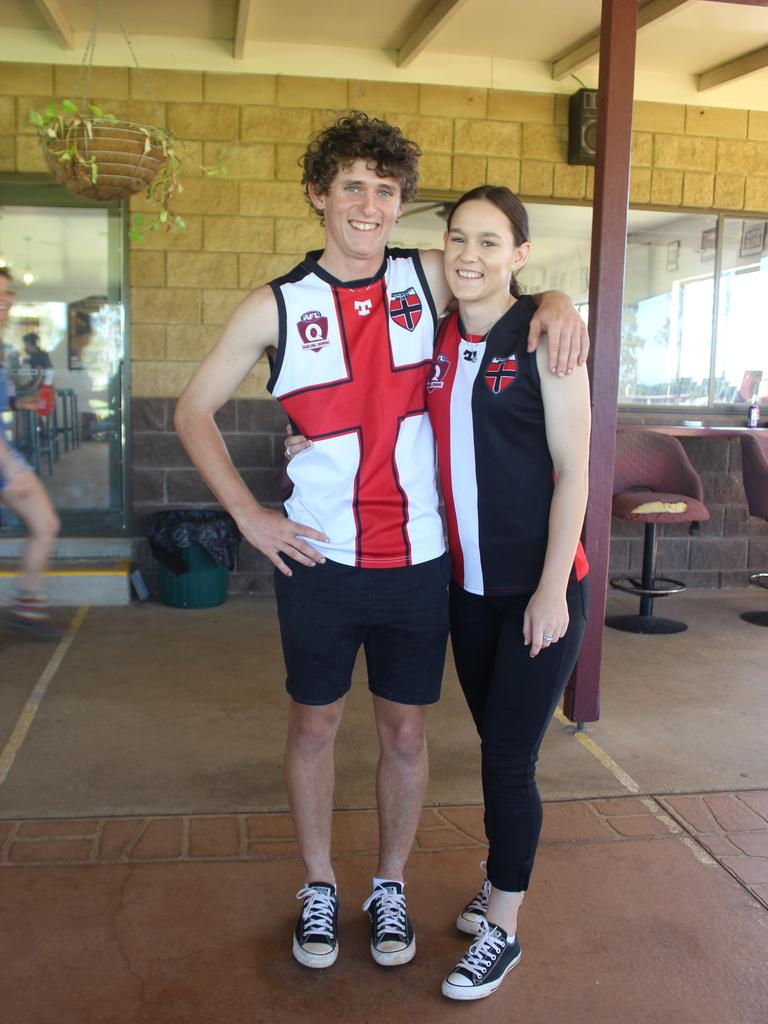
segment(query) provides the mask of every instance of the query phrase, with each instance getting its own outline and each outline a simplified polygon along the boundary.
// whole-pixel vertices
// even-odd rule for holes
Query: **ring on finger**
[[[552,643],[555,637],[551,636],[543,636],[542,639],[543,643],[548,645]]]

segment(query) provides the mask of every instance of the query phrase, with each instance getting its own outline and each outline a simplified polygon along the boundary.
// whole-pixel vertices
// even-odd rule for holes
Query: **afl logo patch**
[[[328,319],[318,311],[309,311],[301,315],[297,327],[302,340],[302,349],[314,352],[328,345]]]
[[[450,362],[444,353],[440,353],[433,363],[431,374],[426,385],[427,392],[431,392],[443,388],[445,382],[445,378],[450,368]]]
[[[490,391],[494,394],[498,394],[504,391],[514,382],[517,377],[518,370],[517,355],[513,354],[506,357],[493,357],[487,365],[484,372],[485,381]]]
[[[413,287],[406,290],[393,293],[390,303],[390,316],[395,324],[411,332],[417,327],[422,315],[422,305],[419,296]]]

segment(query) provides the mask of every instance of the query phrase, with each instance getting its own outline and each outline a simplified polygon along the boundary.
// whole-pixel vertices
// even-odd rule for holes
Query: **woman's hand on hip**
[[[530,657],[536,657],[541,651],[557,643],[566,633],[569,623],[569,615],[565,592],[559,589],[555,591],[539,587],[533,594],[524,612],[523,630],[524,642],[530,649]]]

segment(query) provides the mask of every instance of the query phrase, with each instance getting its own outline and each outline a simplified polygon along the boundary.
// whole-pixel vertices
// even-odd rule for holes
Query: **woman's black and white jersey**
[[[554,486],[553,467],[547,443],[536,353],[527,353],[527,338],[535,305],[529,297],[520,298],[484,337],[467,334],[457,313],[452,313],[439,327],[431,377],[427,383],[427,404],[438,446],[440,478],[446,507],[453,578],[464,590],[481,595],[533,592],[540,581],[547,546],[550,508]],[[587,564],[580,544],[573,568],[578,579],[587,574]]]

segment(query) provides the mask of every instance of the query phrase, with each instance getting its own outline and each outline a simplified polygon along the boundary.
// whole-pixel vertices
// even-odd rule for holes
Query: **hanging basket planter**
[[[148,222],[140,211],[132,215],[128,236],[133,241],[141,241],[149,231],[185,227],[184,219],[173,210],[174,199],[184,191],[180,178],[181,165],[176,138],[164,125],[163,117],[126,33],[116,0],[110,0],[116,20],[157,117],[156,125],[143,125],[121,120],[88,102],[96,40],[104,0],[96,0],[94,20],[75,86],[75,96],[82,84],[81,98],[78,103],[68,98],[45,107],[43,111],[29,110],[29,120],[37,129],[46,160],[57,181],[77,196],[101,202],[120,200],[142,191],[158,209]],[[196,164],[205,175],[226,174],[224,167],[207,167]]]
[[[58,182],[80,197],[102,202],[121,199],[149,188],[168,160],[167,147],[151,128],[116,119],[75,115],[70,120],[60,119],[60,131],[53,136],[43,135],[47,162]]]

